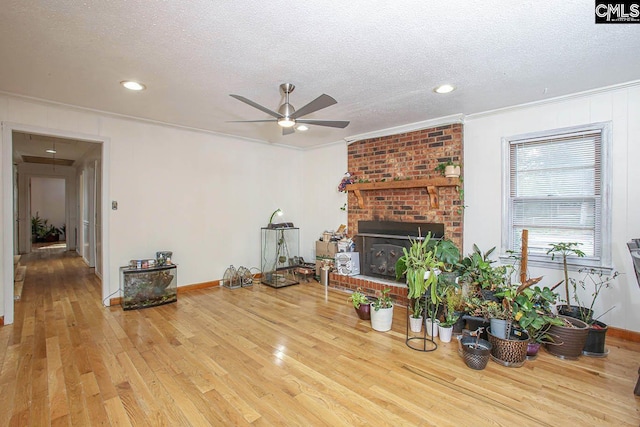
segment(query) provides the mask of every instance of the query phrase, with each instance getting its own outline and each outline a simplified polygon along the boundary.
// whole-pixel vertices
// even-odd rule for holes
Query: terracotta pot
[[[586,341],[589,330],[589,326],[584,322],[576,318],[565,316],[558,316],[572,323],[573,327],[551,325],[548,332],[554,339],[555,343],[545,346],[548,352],[560,358],[575,359],[581,355]]]

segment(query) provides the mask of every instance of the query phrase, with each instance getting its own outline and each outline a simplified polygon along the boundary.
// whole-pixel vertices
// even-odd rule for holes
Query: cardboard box
[[[316,257],[324,257],[333,259],[335,255],[338,251],[338,246],[337,242],[332,242],[316,241]]]

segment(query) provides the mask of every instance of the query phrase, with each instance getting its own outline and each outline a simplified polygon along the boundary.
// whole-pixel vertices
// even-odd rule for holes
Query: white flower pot
[[[452,337],[453,330],[453,326],[444,326],[438,325],[440,342],[444,342],[447,343],[451,341]]]
[[[370,312],[372,328],[377,331],[385,332],[390,330],[392,326],[393,314],[393,306],[386,308],[382,308],[376,311],[372,303]]]
[[[423,321],[423,317],[421,316],[418,318],[411,317],[409,318],[410,322],[410,328],[411,332],[417,333],[421,332]]]
[[[445,177],[459,177],[461,173],[460,168],[460,166],[459,166],[447,165],[449,166],[445,166]]]
[[[426,321],[426,329],[427,335],[435,337],[437,337],[439,332],[438,327],[440,322],[437,319],[433,322],[431,318],[427,318]]]

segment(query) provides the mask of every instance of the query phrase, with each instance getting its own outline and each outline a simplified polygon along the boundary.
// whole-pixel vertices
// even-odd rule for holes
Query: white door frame
[[[3,290],[4,324],[10,324],[14,322],[14,306],[13,237],[13,223],[14,219],[13,210],[13,148],[12,131],[40,134],[71,139],[83,140],[89,142],[100,143],[102,148],[102,212],[102,264],[103,268],[102,277],[102,299],[108,303],[110,276],[110,264],[109,255],[110,244],[108,200],[110,193],[109,189],[110,139],[99,135],[91,135],[70,131],[65,131],[9,122],[2,122],[2,183],[3,211],[2,229],[4,230],[2,244],[3,252],[1,281]]]

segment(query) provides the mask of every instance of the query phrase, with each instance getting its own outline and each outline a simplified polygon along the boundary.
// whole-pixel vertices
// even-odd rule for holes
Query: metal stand
[[[410,315],[409,313],[411,308],[409,303],[407,307],[406,332],[406,340],[405,342],[408,347],[414,350],[424,352],[430,352],[436,350],[438,346],[433,337],[433,329],[430,336],[427,336],[426,315],[423,319],[423,332],[422,336],[409,336],[410,331],[409,327],[410,321],[409,319]],[[436,315],[437,307],[435,304],[431,314],[431,318],[434,319]],[[427,293],[424,294],[425,304],[425,315],[428,307],[427,302]],[[433,322],[432,325],[436,325]]]

